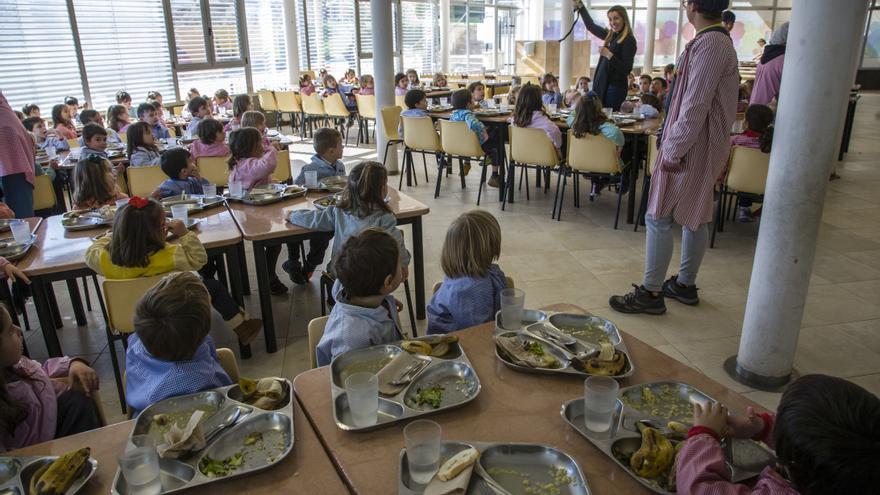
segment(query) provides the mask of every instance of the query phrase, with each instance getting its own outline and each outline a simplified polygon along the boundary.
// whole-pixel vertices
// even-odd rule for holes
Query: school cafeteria
[[[880,103],[880,0],[0,0],[0,495],[319,494],[338,495],[848,495],[877,493],[880,482]]]

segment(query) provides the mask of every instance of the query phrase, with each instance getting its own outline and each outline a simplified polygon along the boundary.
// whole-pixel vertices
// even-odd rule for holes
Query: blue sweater
[[[433,296],[427,307],[428,319],[428,334],[443,334],[471,327],[494,320],[495,315],[500,309],[500,292],[507,286],[505,274],[497,264],[491,264],[487,276],[479,278],[468,277],[454,278],[444,278],[440,288]]]
[[[323,159],[320,155],[316,154],[311,157],[311,162],[305,165],[300,173],[293,182],[298,185],[305,185],[305,172],[310,171],[316,171],[318,180],[334,176],[345,176],[346,172],[344,164],[338,160],[332,164]]]
[[[178,196],[183,193],[190,194],[204,194],[203,185],[210,184],[207,180],[203,178],[199,180],[193,177],[189,177],[184,180],[168,178],[159,187],[162,198],[173,196]]]

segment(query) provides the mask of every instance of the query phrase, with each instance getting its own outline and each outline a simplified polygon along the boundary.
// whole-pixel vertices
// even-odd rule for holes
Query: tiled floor
[[[607,305],[608,295],[627,290],[630,283],[641,281],[644,250],[644,230],[633,234],[631,226],[613,230],[614,194],[603,194],[594,204],[584,200],[580,209],[572,208],[570,188],[561,223],[549,220],[553,196],[533,191],[531,201],[522,200],[502,211],[496,194],[484,195],[483,207],[497,216],[503,229],[501,266],[526,293],[529,308],[567,301],[613,319],[622,329],[768,407],[775,408],[780,394],[754,391],[730,379],[722,369],[722,362],[737,351],[758,224],[734,224],[718,237],[718,246],[707,253],[698,282],[702,302],[695,308],[671,302],[665,316],[632,316],[616,314]],[[798,373],[821,372],[848,378],[880,395],[880,195],[880,147],[876,138],[880,129],[880,95],[864,95],[858,108],[850,153],[837,170],[842,178],[829,184],[814,269],[795,364]],[[262,339],[254,345],[254,358],[239,362],[246,376],[282,375],[291,378],[308,368],[306,326],[320,311],[317,281],[306,287],[293,287],[287,297],[274,297],[274,310],[280,350],[266,355]],[[421,170],[418,187],[404,190],[432,208],[424,220],[427,287],[440,279],[439,254],[447,225],[460,213],[475,207],[478,173],[469,175],[467,189],[462,191],[455,180],[444,182],[440,199],[433,199],[435,170],[429,167],[431,184],[425,184]],[[102,378],[102,396],[113,419],[122,419],[99,310],[90,312],[88,327],[76,328],[62,284],[55,284],[67,325],[60,333],[64,350],[70,355],[83,355],[94,362]],[[375,156],[375,149],[348,147],[345,154],[347,166]],[[35,358],[46,357],[39,330],[30,332],[27,342]],[[307,142],[293,145],[294,159],[308,159],[312,146]],[[220,346],[235,347],[230,331],[220,330],[213,335]],[[249,296],[247,303],[252,314],[260,313],[256,296]],[[252,287],[256,287],[252,262],[249,258]],[[31,306],[32,325],[37,326]]]

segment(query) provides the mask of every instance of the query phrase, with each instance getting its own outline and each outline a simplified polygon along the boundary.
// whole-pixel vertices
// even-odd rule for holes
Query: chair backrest
[[[309,357],[311,368],[317,368],[317,361],[316,348],[322,337],[329,317],[327,315],[322,317],[316,318],[311,320],[308,325],[308,335]]]
[[[102,284],[102,288],[106,306],[109,324],[112,331],[122,334],[132,333],[134,329],[133,319],[135,307],[145,292],[158,283],[166,274],[156,276],[127,279],[105,279]]]
[[[401,109],[398,105],[391,107],[385,107],[381,109],[383,129],[388,140],[400,140],[399,127],[401,116]]]
[[[521,84],[524,85],[528,83],[530,83],[534,85],[538,85],[540,84],[540,80],[538,76],[521,76]]]
[[[228,183],[229,170],[228,165],[229,156],[221,157],[199,157],[196,161],[201,177],[218,186],[226,186]]]
[[[649,176],[653,174],[658,151],[657,146],[657,135],[651,133],[648,137],[647,151],[648,173]]]
[[[395,95],[395,105],[399,107],[400,107],[401,111],[406,108],[405,99],[405,95]]]
[[[535,128],[526,128],[509,125],[510,137],[511,159],[521,164],[535,165],[546,167],[554,167],[558,165],[559,161],[557,157],[556,150],[552,142],[544,130]]]
[[[576,138],[573,130],[568,131],[568,146],[567,161],[570,168],[580,171],[587,172],[614,174],[619,172],[619,156],[615,144],[603,135],[592,135],[588,133],[583,138]]]
[[[403,122],[404,134],[404,141],[407,147],[420,151],[439,152],[443,150],[439,136],[434,127],[432,119],[428,117],[422,117],[400,116]]]
[[[125,174],[118,173],[120,174],[116,174],[116,182],[118,190],[123,193],[130,195],[130,191],[128,185]]]
[[[176,127],[172,126],[167,128],[170,137],[173,138],[177,137]]]
[[[258,94],[260,106],[264,111],[278,111],[278,106],[274,92],[270,90],[259,90]]]
[[[173,106],[172,109],[172,113],[174,116],[178,116],[182,115],[183,110],[185,107],[184,105],[181,105],[177,106]]]
[[[365,95],[355,94],[358,112],[361,118],[370,119],[376,119],[377,116],[375,95]]]
[[[291,178],[291,168],[290,155],[288,150],[282,150],[277,153],[276,168],[271,174],[272,178],[280,182],[287,183]]]
[[[238,364],[233,351],[228,348],[217,348],[216,351],[219,363],[223,369],[234,383],[238,382],[240,378],[240,373]]]
[[[49,175],[44,174],[34,177],[33,204],[33,210],[42,210],[56,207],[57,203],[57,198]]]
[[[78,138],[70,138],[72,139],[67,139],[67,143],[69,148],[74,148],[79,147],[79,145]]]
[[[143,197],[147,197],[163,182],[169,177],[162,171],[160,166],[129,167],[126,172],[130,191],[132,195]]]
[[[327,115],[335,117],[349,117],[349,112],[344,103],[340,94],[334,93],[325,98],[323,102],[325,111]]]
[[[301,95],[302,103],[303,112],[310,115],[325,115],[324,104],[316,93],[309,95]]]
[[[482,149],[475,133],[471,131],[467,124],[462,121],[456,121],[440,120],[440,128],[441,144],[444,152],[452,155],[482,158],[485,154]]]
[[[452,90],[461,89],[464,85],[458,82],[448,82],[447,85],[450,90]]]
[[[274,93],[278,111],[287,113],[288,112],[298,113],[302,111],[302,109],[298,99],[296,93],[292,91],[279,91]]]
[[[739,146],[732,146],[730,155],[726,185],[730,188],[739,192],[764,195],[769,167],[770,154],[762,152],[758,149]]]

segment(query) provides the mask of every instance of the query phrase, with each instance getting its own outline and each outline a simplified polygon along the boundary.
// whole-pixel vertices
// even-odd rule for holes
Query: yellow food
[[[70,488],[80,472],[89,459],[90,453],[90,448],[86,447],[77,450],[69,452],[61,456],[50,464],[46,470],[37,477],[35,473],[34,478],[37,478],[37,482],[33,485],[31,493],[35,495],[60,495],[65,493]]]
[[[256,391],[257,387],[257,381],[246,378],[241,378],[239,381],[239,386],[242,393],[245,397],[253,395]]]
[[[32,476],[30,481],[28,493],[33,494],[37,493],[36,484],[39,480],[42,475],[46,472],[51,463],[46,463],[36,470]]]
[[[445,462],[440,468],[437,475],[440,481],[447,481],[457,476],[468,467],[474,464],[479,457],[479,452],[473,448],[468,448],[458,453]]]
[[[674,449],[670,441],[664,436],[657,429],[646,426],[642,423],[638,423],[638,427],[641,431],[642,441],[640,448],[633,454],[630,460],[630,466],[637,475],[647,478],[654,478],[666,473],[668,469],[672,464],[674,460]]]
[[[401,347],[408,352],[412,353],[425,355],[430,356],[432,353],[433,349],[431,345],[427,343],[417,340],[408,340],[401,343]]]
[[[689,429],[688,425],[677,421],[668,421],[667,427],[674,432],[687,435]]]

